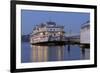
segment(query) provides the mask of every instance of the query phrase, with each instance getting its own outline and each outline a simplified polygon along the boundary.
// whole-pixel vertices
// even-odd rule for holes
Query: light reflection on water
[[[28,43],[24,42],[23,44],[22,42],[22,46],[21,49],[22,47],[21,52],[21,61],[22,63],[31,62],[38,62],[53,61],[60,61],[75,60],[83,60],[91,58],[90,57],[90,49],[83,48],[83,49],[79,47],[81,46],[77,45],[70,45],[56,46],[43,46],[31,45]]]

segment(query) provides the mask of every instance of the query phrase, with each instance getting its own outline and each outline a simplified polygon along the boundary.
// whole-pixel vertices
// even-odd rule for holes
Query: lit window
[[[40,34],[41,35],[43,35],[42,31]]]
[[[61,34],[61,32],[58,32],[58,34]]]

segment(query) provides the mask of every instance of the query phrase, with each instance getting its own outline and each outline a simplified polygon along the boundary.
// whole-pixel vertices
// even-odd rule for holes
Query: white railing
[[[65,41],[65,37],[63,35],[62,37],[60,36],[51,37],[46,36],[44,37],[43,37],[39,38],[41,37],[37,38],[31,37],[31,43],[36,43],[43,42],[56,41]]]

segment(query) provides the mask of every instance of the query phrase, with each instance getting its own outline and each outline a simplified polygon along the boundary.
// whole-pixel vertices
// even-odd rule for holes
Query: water
[[[21,61],[22,63],[35,62],[39,62],[54,61],[61,61],[76,60],[83,60],[90,59],[90,49],[88,48],[80,48],[80,46],[78,45],[70,45],[56,46],[42,46],[32,45],[27,42],[22,42],[21,51]]]

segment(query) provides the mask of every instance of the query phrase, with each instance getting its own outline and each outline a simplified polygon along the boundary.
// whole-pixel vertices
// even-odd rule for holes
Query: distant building
[[[82,25],[80,32],[80,43],[85,44],[90,44],[90,22],[88,21]]]
[[[54,22],[50,21],[49,22],[43,23],[40,24],[34,27],[32,32],[30,36],[30,42],[33,43],[45,42],[52,41],[63,41],[64,39],[64,26],[58,25]]]

